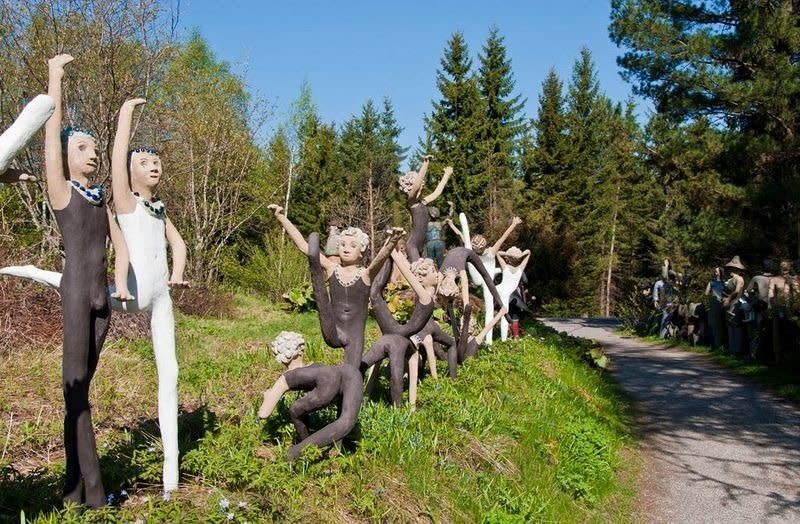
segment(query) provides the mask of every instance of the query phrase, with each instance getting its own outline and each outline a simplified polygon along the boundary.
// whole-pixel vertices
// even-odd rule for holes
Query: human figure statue
[[[732,258],[724,267],[730,273],[730,277],[726,282],[726,287],[729,295],[723,298],[722,305],[726,310],[727,314],[728,338],[728,350],[735,354],[743,353],[743,312],[740,302],[744,289],[745,283],[743,275],[746,269],[738,255]]]
[[[780,274],[775,276],[771,277],[768,291],[769,313],[772,326],[772,336],[773,356],[776,362],[780,363],[783,359],[784,354],[782,346],[785,333],[788,329],[787,325],[789,321],[791,304],[797,299],[799,289],[797,277],[792,274],[792,263],[786,259],[780,262]]]
[[[337,254],[338,251],[339,239],[341,231],[341,222],[337,219],[331,219],[328,224],[328,235],[326,240],[324,249],[325,255],[335,263],[339,262]]]
[[[11,126],[0,136],[0,184],[24,181],[34,181],[36,177],[25,172],[11,167],[11,162],[17,155],[29,142],[35,133],[41,128],[54,112],[55,108],[55,101],[48,95],[40,94],[28,103]]]
[[[446,167],[442,178],[432,193],[422,198],[421,193],[424,186],[425,178],[432,156],[427,154],[419,171],[410,171],[399,178],[399,186],[401,191],[407,195],[407,204],[411,218],[411,231],[406,243],[406,248],[409,260],[413,262],[420,258],[425,244],[426,236],[428,231],[429,215],[428,205],[440,196],[453,171],[451,166]]]
[[[437,267],[442,263],[445,247],[443,231],[443,223],[438,220],[440,213],[439,209],[434,206],[430,206],[428,210],[430,219],[427,227],[426,238],[426,250],[427,258],[431,259],[436,263]]]
[[[662,315],[659,332],[660,338],[665,339],[670,336],[670,326],[672,317],[677,305],[675,302],[676,296],[674,285],[677,278],[676,274],[671,268],[671,264],[669,259],[665,259],[661,269],[661,278],[654,284],[652,296],[654,307],[661,311]]]
[[[111,317],[106,287],[106,237],[111,236],[117,256],[115,299],[126,300],[133,298],[127,288],[128,254],[124,239],[103,201],[102,188],[89,185],[89,176],[95,173],[97,166],[96,140],[88,131],[69,127],[59,134],[63,112],[61,86],[65,65],[74,60],[70,55],[60,54],[49,60],[49,94],[55,102],[55,110],[45,126],[45,166],[48,197],[63,238],[65,254],[64,274],[60,286],[64,321],[63,340],[62,381],[66,408],[64,439],[66,455],[66,472],[64,500],[78,504],[84,503],[91,508],[103,506],[106,502],[92,424],[89,398],[90,382],[95,372]]]
[[[178,487],[178,400],[177,393],[178,367],[175,349],[175,330],[170,288],[189,286],[183,278],[187,253],[186,244],[171,221],[166,216],[163,202],[153,195],[162,175],[161,161],[156,151],[149,148],[128,149],[134,107],[144,103],[144,99],[133,99],[124,103],[120,111],[118,128],[113,148],[111,171],[117,219],[129,251],[130,265],[128,273],[127,287],[134,296],[123,302],[115,298],[115,286],[109,288],[109,306],[115,311],[132,313],[149,311],[151,315],[151,333],[159,381],[158,399],[160,428],[164,453],[163,477],[165,499]],[[62,278],[60,273],[42,270],[33,266],[14,266],[0,269],[0,274],[24,277],[59,288]],[[173,269],[170,277],[167,262],[167,243],[169,243],[173,257]]]
[[[747,300],[750,311],[749,320],[746,324],[746,329],[749,353],[750,358],[754,359],[758,357],[762,350],[765,332],[767,311],[769,306],[769,298],[771,283],[774,273],[775,265],[773,260],[768,258],[763,261],[763,272],[751,278],[744,290],[744,296]]]
[[[500,265],[502,274],[502,280],[496,286],[498,292],[502,300],[503,306],[510,311],[510,302],[511,296],[517,288],[523,275],[525,268],[529,261],[531,253],[530,250],[522,251],[514,245],[508,251],[497,251],[497,259]],[[506,341],[508,337],[509,322],[504,318],[500,318],[500,327],[501,341]]]
[[[289,391],[303,391],[307,393],[289,407],[290,416],[301,441],[290,447],[287,453],[288,460],[295,460],[308,445],[324,446],[340,440],[349,434],[355,425],[363,398],[362,387],[362,376],[358,369],[346,364],[331,366],[316,364],[307,365],[303,362],[304,340],[301,334],[285,331],[280,333],[272,343],[272,350],[277,360],[287,367],[287,371],[280,376],[269,390],[265,391],[263,402],[258,412],[259,418],[266,419],[271,415],[283,395]],[[336,420],[312,433],[307,426],[306,415],[338,402],[339,412]]]
[[[411,339],[412,335],[422,330],[431,317],[435,305],[434,300],[437,278],[437,274],[430,259],[420,258],[413,264],[409,264],[406,258],[395,249],[391,256],[394,264],[408,281],[416,296],[414,309],[408,323],[402,325],[393,318],[381,294],[382,274],[387,273],[391,261],[387,263],[373,282],[371,300],[375,317],[383,335],[376,341],[362,359],[361,371],[365,372],[368,368],[375,366],[370,376],[367,389],[370,392],[378,375],[380,363],[385,359],[389,358],[390,386],[393,405],[398,408],[402,403],[403,377],[407,368],[409,377],[409,404],[415,407],[419,361],[419,342]],[[436,364],[432,341],[428,345],[422,344],[425,349],[432,375],[436,376]]]
[[[480,332],[477,336],[472,336],[475,324],[471,317],[471,305],[467,304],[464,308],[464,313],[461,318],[460,327],[460,332],[458,335],[458,343],[457,352],[460,363],[469,358],[476,356],[480,346],[484,342],[486,337],[494,328],[498,321],[502,319],[507,312],[507,309],[504,305],[500,310]]]
[[[711,331],[711,342],[713,348],[724,347],[726,330],[725,325],[725,315],[722,304],[723,300],[727,295],[725,283],[724,269],[721,267],[715,267],[713,277],[706,286],[705,295],[710,297],[710,302],[708,314],[709,324]]]
[[[364,335],[371,282],[381,268],[398,241],[405,233],[402,228],[392,228],[388,240],[366,268],[360,264],[369,245],[369,237],[358,228],[348,227],[341,232],[338,253],[340,263],[334,263],[326,256],[319,253],[319,235],[312,232],[308,242],[284,214],[282,207],[273,204],[268,207],[273,210],[276,217],[300,251],[308,256],[314,293],[323,337],[328,346],[345,349],[344,363],[359,370],[364,347]],[[327,280],[329,289],[324,289]]]
[[[521,222],[520,217],[513,217],[510,225],[497,241],[491,246],[487,246],[487,241],[485,237],[479,234],[471,237],[467,218],[464,213],[460,213],[459,218],[461,230],[455,227],[452,221],[448,218],[447,222],[451,229],[462,242],[465,248],[473,250],[480,258],[493,283],[495,274],[501,271],[497,267],[497,254],[511,233]],[[481,275],[474,264],[468,264],[468,270],[473,282],[482,287],[485,307],[484,312],[484,325],[488,325],[494,313],[494,298],[485,280]],[[491,345],[493,341],[493,334],[489,331],[485,341],[487,345]]]

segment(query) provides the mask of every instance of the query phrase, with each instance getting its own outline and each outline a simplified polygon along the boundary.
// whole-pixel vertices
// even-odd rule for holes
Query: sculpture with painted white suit
[[[510,297],[517,288],[524,272],[524,270],[529,261],[531,253],[529,250],[522,251],[514,245],[508,251],[497,251],[497,258],[501,267],[502,279],[500,283],[496,285],[497,290],[501,297],[503,305],[506,309],[510,309]],[[504,318],[500,319],[500,329],[501,341],[506,341],[508,337],[509,322]]]
[[[514,217],[510,225],[493,246],[487,247],[487,241],[483,235],[470,236],[469,226],[466,216],[463,212],[459,214],[461,230],[457,229],[451,220],[447,219],[448,224],[453,232],[459,237],[466,248],[471,249],[480,257],[488,274],[493,276],[500,272],[496,262],[497,253],[502,249],[503,244],[514,229],[523,221],[518,217]],[[480,274],[472,264],[468,264],[468,269],[470,276],[474,283],[482,287],[484,302],[484,325],[489,325],[494,315],[494,301],[493,296]],[[486,345],[491,345],[493,340],[492,332],[488,331],[484,340]]]

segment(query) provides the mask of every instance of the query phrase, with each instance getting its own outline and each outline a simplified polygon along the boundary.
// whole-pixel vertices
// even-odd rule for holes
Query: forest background
[[[108,184],[109,155],[119,107],[128,98],[145,96],[149,103],[136,122],[134,145],[156,144],[167,168],[159,192],[190,249],[188,278],[212,288],[221,285],[254,291],[274,300],[306,280],[305,261],[282,235],[266,206],[280,201],[303,233],[324,232],[330,218],[362,227],[377,244],[386,225],[408,225],[408,216],[395,185],[404,162],[415,168],[424,153],[435,155],[428,182],[434,185],[446,164],[454,166],[454,176],[438,206],[445,213],[448,199],[469,216],[474,230],[496,239],[515,214],[525,219],[512,241],[534,252],[528,273],[531,291],[546,311],[614,315],[641,279],[653,280],[665,256],[703,286],[713,268],[737,253],[755,270],[763,257],[800,258],[800,178],[798,174],[798,105],[800,101],[800,1],[611,1],[609,36],[620,47],[619,66],[636,94],[653,103],[654,113],[638,119],[633,101],[618,104],[605,95],[589,48],[577,54],[569,78],[545,71],[538,100],[526,100],[516,92],[514,72],[501,29],[489,26],[481,49],[470,49],[462,33],[453,32],[443,50],[436,76],[437,95],[423,121],[426,133],[412,149],[399,144],[400,130],[390,98],[365,100],[360,112],[340,123],[322,121],[310,86],[303,85],[288,117],[268,132],[275,119],[268,101],[249,92],[242,72],[217,57],[201,33],[178,38],[179,4],[159,1],[97,2],[86,0],[0,1],[0,127],[6,129],[26,101],[46,89],[46,59],[61,51],[77,57],[65,78],[66,121],[94,130],[101,144],[100,180]],[[59,235],[40,182],[0,188],[0,263],[34,263],[50,269],[61,269]],[[42,142],[34,142],[18,162],[42,177]]]

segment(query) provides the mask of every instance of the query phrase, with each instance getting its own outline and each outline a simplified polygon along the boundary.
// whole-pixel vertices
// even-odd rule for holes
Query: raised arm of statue
[[[392,227],[386,242],[373,259],[367,269],[368,276],[370,281],[377,275],[386,260],[390,255],[397,243],[405,234],[405,229],[397,227]]]
[[[118,214],[128,214],[134,212],[137,204],[135,198],[132,193],[129,178],[128,154],[131,132],[133,113],[136,107],[147,102],[142,98],[137,98],[124,101],[119,113],[118,124],[112,151],[111,166],[112,187],[115,209]]]
[[[396,250],[392,250],[391,255],[392,259],[397,266],[403,276],[409,283],[414,292],[416,293],[421,304],[429,304],[434,297],[429,293],[412,272],[411,267],[406,257]]]
[[[453,232],[462,242],[463,243],[464,242],[464,238],[462,233],[454,224],[451,218],[447,218],[446,221],[445,221],[450,228]]]
[[[308,243],[299,231],[283,212],[283,207],[276,204],[272,204],[267,207],[275,212],[273,213],[290,238],[304,255],[308,255]],[[320,263],[329,275],[335,265],[324,255],[320,253]]]
[[[64,66],[72,61],[73,57],[67,54],[61,54],[51,58],[48,62],[49,77],[48,82],[48,95],[54,100],[55,108],[52,115],[48,120],[45,126],[45,168],[48,196],[51,206],[55,210],[64,209],[69,203],[71,195],[70,185],[65,177],[62,159],[62,147],[60,134],[63,114],[62,89],[61,83],[64,73]]]
[[[432,202],[440,196],[444,189],[449,179],[453,172],[453,168],[451,166],[447,166],[444,170],[444,173],[442,178],[439,182],[437,186],[432,193],[422,199],[422,202],[426,205]]]
[[[499,239],[494,243],[493,250],[495,254],[501,250],[504,243],[513,230],[522,222],[520,218],[515,215],[512,220],[510,225]]]

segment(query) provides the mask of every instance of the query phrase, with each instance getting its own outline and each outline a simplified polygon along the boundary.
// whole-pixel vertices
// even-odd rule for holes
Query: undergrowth
[[[161,452],[156,422],[155,373],[149,342],[119,343],[106,350],[92,393],[103,475],[107,490],[114,493],[119,506],[84,513],[57,507],[63,466],[60,443],[58,351],[10,355],[0,363],[11,372],[33,364],[33,375],[16,388],[0,381],[0,435],[8,435],[0,465],[0,519],[19,522],[21,510],[33,522],[291,522],[432,521],[437,522],[626,521],[631,510],[633,476],[628,459],[633,440],[627,402],[613,383],[584,360],[585,346],[539,325],[527,325],[522,341],[495,344],[461,367],[457,381],[446,379],[446,365],[440,364],[438,381],[427,376],[419,386],[417,410],[390,408],[387,381],[382,377],[375,398],[364,402],[355,432],[342,443],[326,448],[310,448],[293,464],[283,458],[295,435],[286,408],[296,396],[287,395],[269,421],[259,421],[255,414],[263,392],[281,372],[267,349],[268,342],[282,328],[303,332],[308,342],[307,359],[318,362],[338,362],[342,351],[326,349],[320,338],[315,314],[290,314],[239,295],[237,318],[221,319],[178,316],[181,405],[181,488],[168,503],[160,499]],[[318,427],[335,417],[334,408],[312,416],[312,426]],[[375,340],[377,329],[370,322],[367,339]]]

